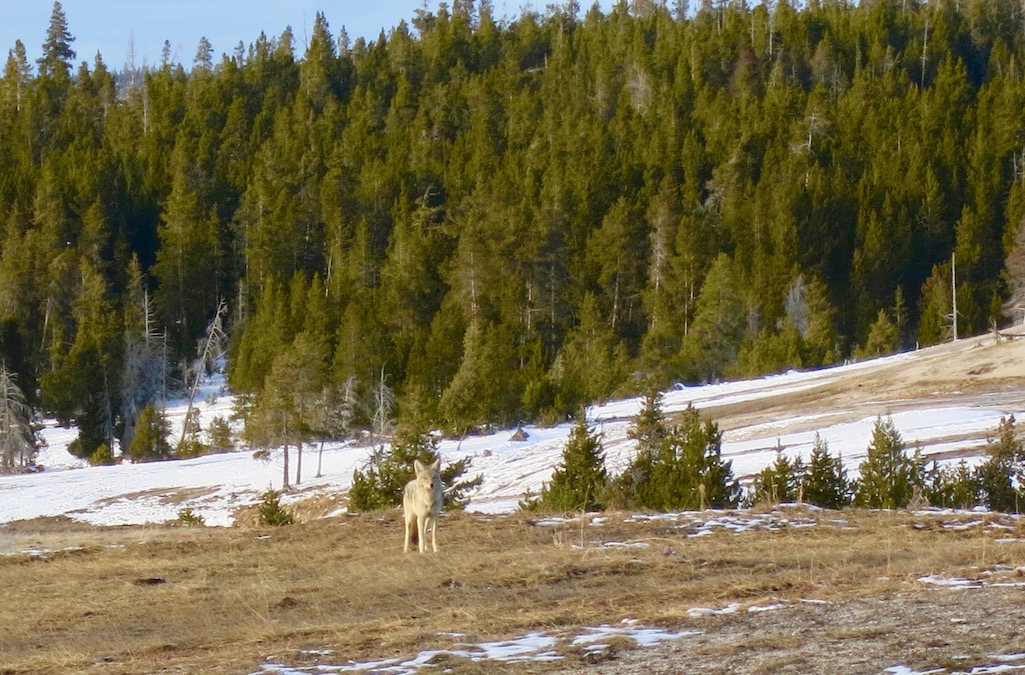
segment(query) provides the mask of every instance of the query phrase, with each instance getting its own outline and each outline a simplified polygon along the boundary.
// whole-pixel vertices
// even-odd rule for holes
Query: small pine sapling
[[[758,504],[772,505],[787,502],[794,502],[798,500],[804,475],[804,467],[800,457],[790,460],[785,456],[783,447],[778,440],[776,450],[776,458],[773,464],[765,467],[755,478],[754,482],[752,499],[753,503]]]
[[[581,414],[563,451],[561,465],[555,469],[550,482],[546,483],[537,498],[528,498],[520,505],[529,510],[561,512],[578,511],[597,511],[603,508],[604,494],[607,480],[601,436],[588,427],[585,416]]]
[[[181,527],[201,527],[205,526],[205,519],[202,515],[197,513],[191,508],[191,507],[187,507],[180,510],[177,515],[177,525]]]
[[[803,487],[803,498],[805,502],[822,508],[840,509],[851,504],[851,486],[841,457],[831,457],[827,442],[816,433]]]
[[[876,421],[866,458],[859,467],[860,476],[856,485],[854,499],[855,504],[871,508],[893,509],[906,507],[915,493],[916,486],[921,491],[925,485],[925,463],[918,451],[911,458],[907,455],[903,441],[891,418],[883,420],[880,416]]]
[[[628,431],[628,436],[635,441],[635,456],[626,470],[611,483],[609,491],[610,498],[618,508],[630,508],[636,506],[639,492],[650,482],[654,461],[670,432],[662,408],[662,394],[657,391],[652,391],[647,394],[642,408]]]
[[[273,526],[279,526],[290,525],[294,523],[294,515],[281,505],[281,491],[269,489],[261,496],[261,503],[259,507],[259,520],[261,524]]]
[[[1018,512],[1022,494],[1022,483],[1025,478],[1025,455],[1021,441],[1016,438],[1014,415],[1000,418],[996,439],[991,439],[987,447],[988,459],[976,468],[976,475],[982,496],[987,507],[995,511]]]
[[[373,452],[363,468],[354,470],[352,483],[348,493],[348,508],[353,511],[369,511],[398,506],[401,502],[403,489],[406,483],[414,477],[414,460],[418,460],[426,465],[434,461],[438,455],[438,440],[428,433],[408,431],[391,446],[381,446]],[[450,510],[464,507],[467,501],[466,494],[479,485],[483,480],[481,475],[469,480],[461,480],[471,463],[468,458],[444,466],[441,473],[445,499],[443,508]]]

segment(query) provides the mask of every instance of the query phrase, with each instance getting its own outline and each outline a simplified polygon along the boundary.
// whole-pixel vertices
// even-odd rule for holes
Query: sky
[[[133,42],[136,66],[159,63],[164,40],[170,41],[173,60],[190,67],[201,37],[206,37],[214,47],[215,62],[222,53],[231,54],[240,40],[247,45],[255,41],[261,31],[275,38],[288,26],[292,27],[297,50],[302,51],[318,11],[324,12],[333,35],[344,26],[352,40],[361,37],[375,41],[383,28],[386,33],[403,19],[408,23],[416,10],[424,8],[425,0],[114,0],[61,0],[76,54],[75,65],[85,60],[91,65],[98,51],[108,68],[119,70],[128,62]],[[31,63],[39,58],[53,8],[53,0],[0,0],[0,48],[10,50],[18,38],[24,43]],[[523,6],[542,11],[549,0],[493,0],[496,18],[517,15]],[[439,0],[426,0],[428,11],[436,11]]]

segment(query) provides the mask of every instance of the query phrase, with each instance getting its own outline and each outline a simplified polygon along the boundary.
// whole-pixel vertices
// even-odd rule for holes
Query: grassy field
[[[678,672],[679,663],[700,664],[708,672],[877,672],[886,664],[955,667],[959,658],[1025,651],[1022,574],[1025,569],[1025,522],[1003,515],[810,511],[796,507],[734,515],[710,513],[651,519],[623,513],[547,522],[525,514],[493,517],[461,513],[445,516],[439,529],[440,553],[424,556],[401,553],[402,526],[397,512],[332,518],[279,528],[94,528],[63,521],[29,521],[0,526],[0,673],[252,673],[268,662],[298,667],[414,655],[422,650],[517,636],[535,630],[567,638],[581,628],[634,620],[643,625],[701,632],[662,650],[634,647],[630,639],[620,639],[597,657],[561,640],[556,648],[565,658],[551,663],[484,664],[454,657],[438,658],[438,671],[461,673],[570,671],[587,667],[613,672]],[[919,580],[928,577],[977,579],[982,589],[948,588]],[[731,615],[702,616],[695,608],[722,608],[734,603],[740,608]],[[746,607],[781,606],[773,612],[745,612]]]

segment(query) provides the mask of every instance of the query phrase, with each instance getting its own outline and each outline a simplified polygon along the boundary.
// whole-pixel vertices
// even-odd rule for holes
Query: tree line
[[[858,465],[858,477],[850,479],[842,457],[831,454],[828,443],[817,433],[806,464],[800,455],[790,458],[778,443],[776,460],[756,475],[745,492],[732,472],[732,461],[721,458],[722,435],[715,420],[703,419],[691,405],[683,412],[678,423],[672,425],[663,412],[661,394],[650,392],[628,433],[636,445],[636,454],[622,474],[612,477],[607,473],[601,434],[589,427],[584,417],[580,417],[564,449],[561,462],[537,495],[528,494],[520,504],[523,510],[555,512],[596,511],[608,508],[660,511],[718,509],[797,502],[834,510],[850,506],[880,509],[937,507],[967,509],[983,506],[994,511],[1019,513],[1025,501],[1025,449],[1016,434],[1014,416],[1001,417],[997,430],[984,449],[984,459],[973,466],[964,460],[940,464],[934,459],[930,464],[917,447],[911,455],[891,418],[877,418],[864,460]]]
[[[318,434],[389,433],[396,419],[455,433],[527,420],[565,420],[583,404],[645,387],[816,366],[944,340],[956,295],[960,332],[981,331],[1021,310],[1024,286],[1025,121],[1022,117],[1025,14],[1016,0],[700,2],[618,1],[608,13],[569,1],[499,19],[490,0],[458,0],[423,9],[374,40],[352,39],[320,13],[301,50],[290,27],[220,55],[203,39],[191,64],[172,62],[168,44],[159,65],[114,73],[100,56],[75,64],[74,39],[60,4],[55,2],[39,61],[30,64],[22,40],[11,46],[0,82],[0,355],[32,407],[78,425],[77,455],[131,445],[139,415],[172,388],[188,389],[199,360],[197,345],[221,316],[228,349],[229,380],[253,443],[301,444]]]

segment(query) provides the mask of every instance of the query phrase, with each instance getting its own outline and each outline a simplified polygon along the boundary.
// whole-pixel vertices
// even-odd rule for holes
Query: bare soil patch
[[[993,587],[968,590],[918,589],[855,598],[827,604],[797,602],[772,612],[747,612],[707,618],[699,635],[645,649],[623,650],[607,662],[565,672],[617,675],[651,673],[697,672],[718,674],[827,673],[882,673],[887,667],[904,666],[922,671],[947,668],[947,672],[967,672],[987,666],[1025,664],[1020,657],[1025,640],[1023,590]]]

